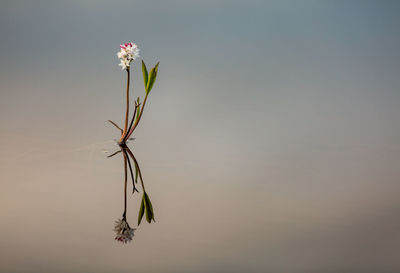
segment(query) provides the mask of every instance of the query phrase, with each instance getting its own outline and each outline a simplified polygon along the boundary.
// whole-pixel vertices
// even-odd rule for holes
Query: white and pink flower
[[[120,59],[120,63],[119,65],[123,70],[129,68],[132,61],[139,57],[139,51],[140,51],[135,43],[129,42],[128,43],[122,44],[120,46],[120,50],[117,54],[118,58]]]
[[[116,221],[115,220],[114,232],[115,230],[116,234],[115,240],[125,243],[130,242],[132,239],[133,238],[135,229],[130,228],[129,224],[127,223],[125,219],[120,219]]]

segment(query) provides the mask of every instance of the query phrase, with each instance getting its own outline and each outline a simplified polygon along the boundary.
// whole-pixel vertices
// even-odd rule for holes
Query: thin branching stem
[[[117,151],[112,154],[106,157],[109,158],[110,158],[121,152],[121,150],[119,150]]]
[[[143,187],[143,192],[146,192],[145,189],[144,183],[142,177],[141,171],[138,163],[132,152],[131,153],[130,149],[127,149],[128,154],[130,155],[134,162],[134,163],[138,170],[140,181],[141,179],[142,189]]]
[[[130,135],[132,134],[136,127],[137,127],[140,120],[142,116],[146,101],[147,101],[148,93],[147,93],[144,99],[142,106],[140,110],[139,115],[134,124],[132,128],[130,129],[129,134]]]
[[[123,150],[125,158],[126,156],[127,161],[131,176],[132,182],[133,187],[132,194],[136,191],[138,192],[138,191],[135,186],[135,182],[132,169],[131,163],[128,155],[127,154],[125,149]]]
[[[127,202],[127,158],[125,154],[126,153],[122,153],[124,154],[124,213],[124,217],[126,216]]]
[[[130,76],[130,69],[129,67],[126,69],[127,73],[127,80],[126,97],[126,107],[125,124],[123,134],[124,135],[127,131],[128,126],[129,112],[129,94]]]
[[[123,130],[114,122],[110,120],[107,120],[112,124],[118,129],[121,131],[121,136],[123,134]]]
[[[127,133],[126,132],[124,139],[123,137],[123,142],[125,142],[130,136],[131,135],[130,130],[132,126],[135,119],[138,106],[138,105],[135,101],[135,107],[133,117],[128,128]]]

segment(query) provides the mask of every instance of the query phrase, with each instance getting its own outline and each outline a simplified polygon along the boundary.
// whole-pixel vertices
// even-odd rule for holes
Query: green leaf
[[[152,206],[150,199],[145,191],[144,196],[146,211],[146,219],[148,223],[151,223],[152,219],[154,222],[154,214]]]
[[[144,199],[145,201],[144,200],[145,209],[146,219],[148,223],[151,223],[151,213],[148,208],[148,206],[146,202],[146,199]]]
[[[135,180],[137,184],[138,182],[138,176],[139,170],[138,172],[138,167],[135,161],[134,160],[135,165],[134,163],[135,167]]]
[[[158,69],[159,63],[158,61],[157,63],[154,68],[155,68],[155,72],[158,73]]]
[[[156,75],[155,69],[153,68],[152,68],[149,73],[149,78],[146,89],[146,94],[147,94],[151,91],[152,87],[154,84],[155,79]]]
[[[145,89],[147,89],[148,77],[148,72],[145,64],[143,60],[142,61],[142,69],[144,84]]]
[[[148,195],[146,194],[148,193],[144,193],[146,202],[147,203],[152,214],[154,214],[153,211],[153,209],[152,204]]]
[[[138,118],[140,113],[140,97],[137,97],[137,98],[136,102],[135,102],[137,106],[136,113],[135,122]]]
[[[156,79],[157,73],[158,71],[159,61],[150,71],[149,75],[148,80],[146,91],[146,94],[148,94],[151,90],[153,86]]]
[[[138,226],[139,226],[143,217],[145,208],[144,200],[144,196],[142,199],[142,200],[138,216]]]
[[[141,109],[140,105],[138,105],[136,115],[135,122],[138,120],[140,112],[140,107]]]

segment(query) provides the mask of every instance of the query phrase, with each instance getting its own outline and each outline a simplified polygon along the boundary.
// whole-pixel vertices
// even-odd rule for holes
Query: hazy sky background
[[[398,1],[182,1],[104,1],[100,0],[62,1],[0,1],[0,217],[0,272],[7,272],[225,272],[400,272],[400,168],[400,53],[400,5]],[[106,160],[103,150],[114,151],[113,141],[119,134],[106,120],[111,119],[122,125],[124,114],[125,73],[119,69],[116,54],[120,42],[136,41],[148,66],[160,61],[158,78],[150,97],[132,149],[139,160],[154,207],[157,223],[141,225],[131,244],[123,246],[113,240],[113,221],[121,216],[123,208],[123,169],[121,156]],[[128,200],[128,220],[135,227],[139,198],[135,195]],[[134,67],[134,97],[144,94],[139,62]]]

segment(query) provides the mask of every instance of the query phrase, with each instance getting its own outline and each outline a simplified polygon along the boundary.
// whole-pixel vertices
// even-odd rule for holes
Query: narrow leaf
[[[140,108],[141,108],[139,104],[137,107],[137,111],[136,115],[135,122],[138,120],[140,113]]]
[[[144,196],[142,199],[142,200],[138,216],[138,226],[139,226],[143,217],[145,208],[144,200]]]
[[[134,117],[135,121],[135,123],[138,118],[140,114],[140,97],[137,97],[137,99],[135,103],[135,105],[137,108],[136,117]]]
[[[144,193],[145,198],[146,202],[147,203],[148,203],[150,209],[153,214],[153,209],[152,204],[148,195],[146,194],[148,193]]]
[[[158,70],[158,68],[159,62],[158,62],[155,67],[153,67],[150,71],[147,85],[146,94],[150,92],[155,82]]]
[[[134,164],[135,168],[135,180],[137,184],[138,182],[138,173],[139,175],[138,167],[136,163],[137,162],[133,162],[136,164]]]
[[[143,60],[142,61],[142,69],[144,84],[145,89],[147,89],[148,77],[148,72],[145,64]]]
[[[147,201],[146,203],[146,199],[147,198],[143,197],[145,209],[146,219],[148,223],[151,223],[151,211],[149,209]]]
[[[149,77],[146,88],[146,94],[148,94],[151,90],[152,87],[154,83],[155,75],[156,73],[154,68],[152,68],[149,73]]]
[[[152,205],[150,199],[147,194],[148,193],[144,193],[145,202],[146,210],[146,219],[148,223],[151,223],[151,220],[155,221],[154,220],[154,214]]]
[[[158,61],[157,64],[155,66],[155,72],[158,73],[158,69],[159,63]]]

